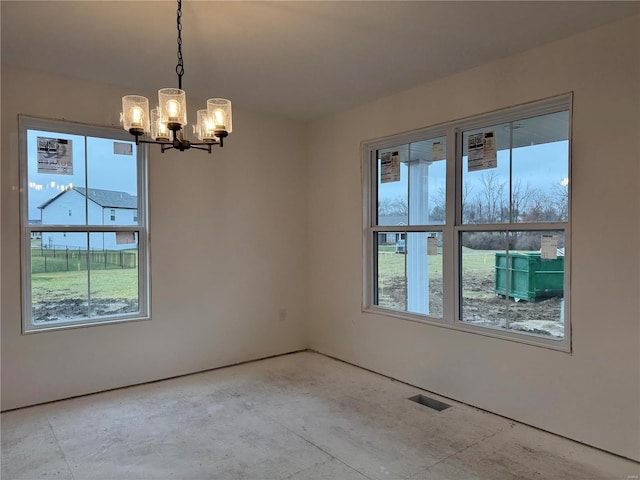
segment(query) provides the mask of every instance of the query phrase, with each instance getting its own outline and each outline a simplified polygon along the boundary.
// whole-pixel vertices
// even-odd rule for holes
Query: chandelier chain
[[[177,33],[178,31],[177,42],[178,47],[177,54],[178,62],[176,66],[176,73],[178,76],[178,88],[182,90],[182,77],[184,73],[184,65],[182,51],[182,25],[181,21],[182,15],[182,11],[181,7],[182,1],[178,0],[177,19]]]

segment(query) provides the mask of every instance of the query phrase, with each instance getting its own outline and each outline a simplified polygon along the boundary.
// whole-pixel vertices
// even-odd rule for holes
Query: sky
[[[517,148],[512,150],[513,179],[514,183],[520,180],[523,188],[528,184],[531,189],[538,189],[547,193],[564,183],[565,187],[568,177],[568,140],[555,142],[545,143]],[[481,181],[483,176],[493,171],[498,175],[501,182],[509,183],[509,149],[497,151],[497,168],[468,172],[467,157],[463,157],[463,181],[471,190],[471,196],[478,194],[482,189]],[[408,183],[409,169],[406,163],[401,163],[400,170],[400,181],[384,183],[380,183],[380,173],[378,173],[379,200],[394,200],[400,197],[406,199],[409,191]],[[428,181],[429,197],[431,201],[445,188],[445,160],[432,162],[428,169]]]
[[[136,143],[92,137],[86,137],[53,132],[28,130],[28,176],[29,220],[40,220],[40,211],[37,207],[70,186],[86,187],[127,192],[132,195],[137,195]],[[530,188],[548,191],[568,178],[568,140],[522,147],[513,149],[513,181],[521,180],[523,187],[528,184]],[[38,173],[38,137],[71,140],[72,174],[58,173]],[[395,200],[399,198],[407,199],[409,170],[406,162],[411,154],[411,144],[393,148],[401,153],[400,180],[382,184],[378,175],[379,200]],[[498,168],[471,172],[467,171],[466,157],[463,157],[463,182],[470,187],[473,195],[481,191],[481,180],[483,175],[495,171],[502,182],[509,183],[509,149],[498,151]],[[446,178],[446,161],[442,159],[434,161],[429,165],[427,185],[430,201],[441,192],[445,192]],[[413,143],[414,151],[432,155],[433,143],[439,141],[444,142],[444,137]],[[131,154],[114,153],[114,143],[131,145]]]
[[[29,205],[29,220],[40,220],[40,211],[37,207],[71,186],[93,188],[126,192],[132,195],[137,195],[137,171],[135,142],[117,141],[101,138],[33,130],[29,130],[27,135],[28,149],[28,178],[27,182]],[[38,173],[38,138],[62,139],[72,142],[67,148],[72,173]],[[41,159],[49,157],[56,161],[56,154],[42,152]],[[126,151],[130,148],[130,153],[113,153],[116,148]],[[114,148],[114,144],[120,144]]]

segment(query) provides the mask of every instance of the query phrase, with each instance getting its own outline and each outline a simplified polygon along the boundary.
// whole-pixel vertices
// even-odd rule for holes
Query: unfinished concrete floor
[[[2,414],[2,479],[108,479],[233,479],[346,480],[387,479],[435,480],[452,479],[629,479],[640,473],[638,464],[437,396],[309,351],[183,377],[9,412]],[[406,399],[420,393],[445,401],[453,406],[440,412]]]

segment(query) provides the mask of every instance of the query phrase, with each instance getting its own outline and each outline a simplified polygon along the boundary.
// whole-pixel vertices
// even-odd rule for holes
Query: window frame
[[[24,115],[19,115],[19,172],[21,189],[20,200],[21,291],[21,331],[22,335],[58,330],[135,321],[150,320],[150,298],[148,200],[148,149],[143,145],[137,146],[136,166],[137,172],[137,202],[138,222],[134,225],[46,225],[29,223],[28,130],[34,130],[128,142],[134,141],[128,133],[121,129]],[[31,272],[31,239],[33,232],[41,232],[84,233],[88,235],[92,233],[137,232],[138,244],[138,312],[107,315],[99,317],[89,317],[48,324],[35,324],[32,319]]]
[[[449,172],[451,165],[449,158],[455,150],[449,146],[454,145],[446,124],[443,124],[398,135],[393,135],[371,143],[363,143],[363,156],[367,165],[363,165],[363,187],[365,210],[364,218],[365,224],[363,244],[365,272],[363,304],[363,311],[378,313],[415,321],[442,325],[449,312],[450,305],[443,296],[443,312],[441,318],[387,308],[373,304],[376,298],[375,290],[377,273],[373,238],[375,234],[389,232],[408,233],[422,233],[441,232],[443,245],[449,241],[447,228],[451,220],[448,215],[451,210],[448,204],[448,193],[445,199],[445,223],[435,224],[392,226],[384,226],[376,225],[377,211],[377,169],[373,164],[377,164],[377,151],[392,148],[399,146],[442,137],[446,138],[445,179],[447,193],[449,189]],[[445,263],[450,253],[443,250],[443,284],[451,279],[445,268]]]
[[[397,318],[451,329],[570,353],[572,349],[571,320],[571,177],[573,93],[568,93],[545,99],[412,131],[361,142],[361,161],[363,204],[363,279],[362,312]],[[425,226],[386,227],[381,227],[376,223],[377,205],[377,151],[432,138],[436,136],[446,136],[446,176],[445,223],[436,227],[442,231],[443,243],[443,319],[378,306],[374,304],[377,278],[374,233],[389,231],[425,231]],[[462,224],[462,180],[463,176],[462,145],[463,132],[487,127],[493,124],[521,121],[527,118],[554,113],[568,110],[568,210],[566,222],[481,224]],[[460,240],[461,232],[476,231],[540,231],[545,230],[563,231],[565,239],[564,278],[564,339],[552,339],[520,331],[496,329],[472,324],[461,319],[461,269]]]

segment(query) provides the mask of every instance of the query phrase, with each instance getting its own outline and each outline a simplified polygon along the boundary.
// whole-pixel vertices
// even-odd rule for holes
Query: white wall
[[[309,146],[309,258],[310,344],[314,349],[453,398],[634,459],[640,459],[640,202],[639,147],[640,121],[640,16],[536,49],[389,97],[311,124]],[[361,312],[362,284],[362,213],[360,163],[360,142],[569,92],[575,92],[573,127],[572,306],[573,354]],[[339,247],[328,244],[326,232],[340,232]]]
[[[149,195],[151,240],[152,320],[20,336],[18,129],[18,113],[104,125],[117,125],[122,94],[128,93],[115,88],[2,66],[2,199],[2,296],[2,410],[182,374],[300,349],[306,347],[305,316],[306,302],[306,132],[304,125],[239,110],[234,112],[234,132],[212,156],[204,152],[162,153],[151,150]],[[286,320],[280,321],[280,309],[286,309]]]

